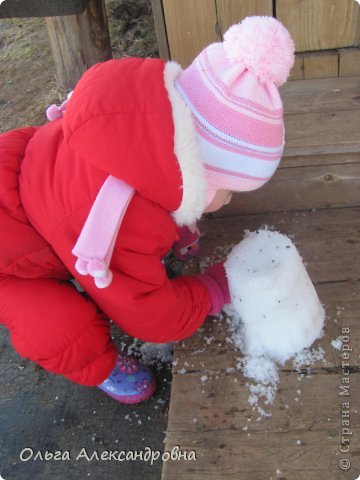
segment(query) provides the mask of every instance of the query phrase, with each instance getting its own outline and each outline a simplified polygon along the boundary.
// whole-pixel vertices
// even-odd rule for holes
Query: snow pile
[[[310,279],[295,246],[289,238],[277,232],[266,230],[246,234],[246,238],[234,248],[225,263],[233,308],[241,318],[244,324],[244,353],[250,354],[257,357],[263,355],[273,360],[283,363],[296,353],[310,346],[315,340],[321,336],[325,317],[325,313]]]
[[[245,376],[254,380],[255,385],[250,386],[251,394],[249,398],[250,403],[256,406],[260,396],[265,398],[264,403],[268,405],[274,401],[278,380],[277,363],[283,364],[289,359],[309,348],[316,339],[322,336],[325,317],[325,313],[295,245],[288,237],[278,232],[265,229],[255,232],[247,232],[244,240],[234,247],[225,263],[232,303],[225,311],[231,318],[230,329],[234,343],[241,349],[245,356],[239,365]],[[258,410],[261,415],[267,415],[259,406]]]
[[[171,363],[172,361],[173,343],[157,343],[145,342],[141,345],[140,350],[141,354],[141,358],[144,364],[148,365],[152,365],[159,362],[162,364],[165,363]]]
[[[157,370],[161,370],[165,366],[171,367],[172,362],[173,346],[173,342],[165,343],[160,343],[142,342],[141,340],[134,338],[131,343],[127,345],[126,342],[122,342],[120,349],[125,351],[129,355],[137,358],[146,365],[156,367]]]

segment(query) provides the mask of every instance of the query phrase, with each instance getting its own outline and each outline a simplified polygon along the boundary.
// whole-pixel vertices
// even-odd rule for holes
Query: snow
[[[298,369],[304,364],[309,365],[324,357],[324,350],[320,347],[316,350],[310,348],[314,341],[322,336],[325,317],[325,312],[297,249],[290,238],[278,232],[265,228],[254,232],[246,232],[245,238],[233,248],[225,263],[232,303],[223,309],[230,319],[228,323],[233,343],[245,354],[236,367],[241,369],[245,377],[251,379],[254,383],[247,383],[250,392],[249,403],[261,416],[271,416],[259,404],[260,399],[265,405],[271,405],[275,398],[279,379],[277,367],[293,357],[294,368]]]
[[[173,343],[156,343],[144,342],[140,348],[141,357],[144,364],[148,365],[152,365],[156,362],[167,363],[171,363],[172,359]]]
[[[336,349],[339,350],[341,350],[342,344],[342,336],[340,336],[335,339],[331,341],[331,346]]]
[[[187,372],[188,371],[184,368],[177,370],[177,373],[180,374],[186,374]]]
[[[305,349],[297,353],[294,356],[292,360],[292,365],[295,370],[300,371],[303,366],[309,366],[313,365],[317,361],[324,360],[325,351],[322,347],[318,347],[318,349]]]
[[[225,263],[233,308],[243,323],[244,346],[245,353],[258,357],[262,355],[275,361],[283,363],[302,349],[310,347],[314,340],[321,336],[325,318],[325,313],[295,245],[288,237],[278,232],[267,230],[260,230],[249,234],[232,251]]]

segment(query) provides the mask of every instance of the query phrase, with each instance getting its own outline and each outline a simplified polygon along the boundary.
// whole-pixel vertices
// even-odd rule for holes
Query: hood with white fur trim
[[[207,182],[205,176],[205,169],[200,156],[200,151],[191,112],[189,108],[185,103],[178,92],[175,87],[175,81],[182,71],[181,67],[176,62],[169,62],[165,65],[164,74],[165,84],[169,97],[171,105],[175,132],[174,137],[174,152],[178,160],[182,175],[183,185],[183,195],[182,202],[178,210],[173,213],[174,219],[178,225],[190,225],[201,216],[206,206],[207,186]],[[193,221],[189,220],[193,216]]]
[[[206,206],[207,183],[198,145],[191,113],[175,88],[174,81],[181,72],[180,66],[173,62],[166,63],[159,59],[126,58],[97,64],[88,70],[79,81],[68,104],[63,120],[64,138],[69,147],[85,161],[131,185],[142,196],[157,203],[172,214],[175,221],[179,226],[190,225],[200,218]]]

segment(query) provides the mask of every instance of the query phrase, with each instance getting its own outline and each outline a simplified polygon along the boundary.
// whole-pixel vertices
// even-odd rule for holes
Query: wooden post
[[[153,14],[156,33],[159,52],[160,58],[165,60],[169,60],[170,58],[169,48],[167,40],[166,28],[165,23],[163,9],[162,4],[162,0],[151,0],[152,10]]]
[[[104,0],[89,0],[87,8],[82,14],[65,16],[51,17],[46,17],[46,21],[56,68],[56,76],[59,89],[63,90],[72,89],[75,85],[83,73],[93,64],[110,59],[112,56],[106,11],[105,8]]]

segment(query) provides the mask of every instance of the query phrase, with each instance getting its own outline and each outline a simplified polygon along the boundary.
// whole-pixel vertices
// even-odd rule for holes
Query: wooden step
[[[232,343],[225,315],[219,318],[209,317],[201,328],[190,338],[175,345],[172,390],[165,450],[169,451],[178,444],[180,449],[196,452],[196,460],[181,460],[164,462],[162,480],[281,480],[336,480],[357,478],[360,472],[360,275],[359,271],[360,249],[359,215],[360,211],[360,78],[293,81],[282,89],[286,114],[287,142],[284,157],[273,179],[261,190],[234,195],[232,203],[199,223],[203,233],[200,263],[203,267],[225,258],[233,246],[243,239],[244,230],[256,230],[265,224],[291,237],[303,258],[308,271],[327,313],[324,336],[313,344],[313,348],[324,348],[324,359],[316,362],[310,370],[297,371],[291,360],[279,366],[279,387],[274,404],[266,409],[272,416],[268,418],[262,417],[248,403],[249,390],[238,366],[243,354]],[[343,333],[344,329],[349,329],[350,397],[340,395],[344,369],[342,353],[330,344]],[[350,441],[349,452],[341,452],[341,437]],[[351,435],[347,435],[342,422],[349,414]]]
[[[360,76],[350,78],[332,78],[289,82],[283,86],[281,91],[284,104],[285,118],[286,140],[284,156],[302,155],[311,155],[329,153],[358,152],[360,148],[360,110],[359,106],[360,98]]]

